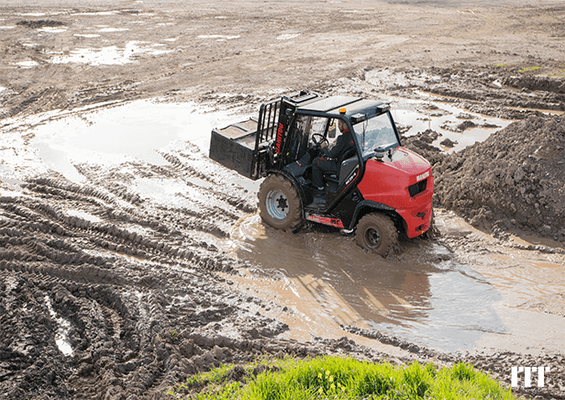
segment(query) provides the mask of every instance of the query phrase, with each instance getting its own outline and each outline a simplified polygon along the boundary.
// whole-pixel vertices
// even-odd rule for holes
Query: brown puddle
[[[508,242],[497,242],[491,236],[478,231],[450,212],[438,218],[438,224],[443,233],[458,237],[465,237],[466,250],[462,251],[455,249],[457,256],[468,264],[497,290],[501,299],[492,305],[492,309],[496,312],[506,329],[506,333],[486,332],[477,343],[477,347],[488,350],[506,350],[522,353],[536,354],[562,351],[565,346],[565,339],[562,333],[565,329],[565,257],[558,253],[545,253],[512,247],[513,242],[518,245],[531,244],[542,244],[550,248],[559,248],[559,243],[529,236],[527,243],[523,238],[514,237]]]
[[[389,261],[365,252],[356,245],[353,236],[343,236],[337,231],[318,226],[295,234],[279,231],[263,225],[259,217],[255,215],[240,222],[231,234],[231,250],[234,255],[256,266],[245,278],[234,279],[238,286],[283,307],[287,307],[287,312],[271,311],[271,315],[291,326],[287,336],[307,341],[317,336],[331,338],[345,336],[345,331],[340,327],[349,326],[378,331],[416,344],[453,352],[474,349],[486,331],[500,336],[507,333],[507,329],[492,306],[501,300],[500,292],[469,267],[450,261],[441,261],[434,265],[416,260],[421,253],[423,260],[432,259],[434,254],[445,253],[445,249],[430,243],[409,244],[412,261]],[[356,341],[368,341],[358,336],[353,336]]]
[[[565,245],[564,244],[554,240],[546,238],[541,238],[533,236],[525,235],[523,236],[514,236],[513,239],[518,243],[526,245],[541,245],[552,248],[558,248],[565,249]]]
[[[295,234],[279,231],[263,225],[259,216],[255,215],[240,221],[231,234],[229,249],[233,255],[254,265],[242,277],[230,278],[241,289],[280,306],[268,310],[268,315],[288,324],[291,329],[283,336],[303,340],[310,340],[315,337],[332,338],[348,336],[359,343],[378,348],[384,346],[376,341],[347,333],[341,327],[348,326],[377,331],[423,346],[451,352],[489,350],[507,350],[525,353],[559,351],[565,344],[560,332],[565,331],[565,296],[559,297],[565,287],[565,266],[552,262],[551,255],[499,246],[493,251],[483,249],[495,243],[489,236],[477,231],[460,219],[451,215],[438,218],[438,226],[443,233],[455,238],[469,237],[471,242],[481,242],[476,250],[455,251],[455,257],[440,257],[450,253],[442,244],[417,241],[406,243],[399,261],[389,261],[365,252],[357,246],[353,236],[345,236],[331,229],[319,226],[308,228]]]
[[[488,116],[468,111],[443,102],[433,100],[433,96],[425,92],[418,93],[430,96],[434,109],[425,109],[428,105],[421,100],[412,100],[401,98],[390,98],[394,103],[392,113],[396,123],[409,128],[403,135],[407,137],[429,130],[435,131],[440,135],[432,144],[448,152],[456,152],[475,143],[484,141],[493,133],[508,126],[512,121]],[[450,148],[442,147],[439,143],[448,138],[456,144]],[[457,131],[457,127],[466,120],[474,125],[461,131]]]

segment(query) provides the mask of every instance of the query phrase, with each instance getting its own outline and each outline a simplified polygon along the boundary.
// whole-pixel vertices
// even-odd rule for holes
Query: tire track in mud
[[[125,398],[126,394],[161,397],[166,389],[189,374],[232,359],[249,359],[256,354],[256,344],[246,343],[254,337],[260,342],[286,329],[284,325],[255,313],[247,296],[224,288],[213,270],[231,271],[237,263],[200,237],[193,237],[195,231],[209,231],[218,213],[223,213],[221,219],[227,223],[245,214],[237,208],[236,197],[225,194],[215,205],[197,204],[207,209],[204,214],[190,212],[192,205],[187,195],[188,210],[155,204],[124,188],[120,181],[92,187],[97,183],[74,184],[58,177],[29,179],[21,196],[0,196],[0,321],[2,342],[0,346],[0,392],[13,397],[40,395],[47,398]],[[65,333],[73,355],[65,356],[60,348],[61,332]],[[287,351],[285,347],[272,345],[271,352]],[[60,327],[60,319],[68,322],[68,328]]]
[[[245,189],[242,190],[230,185],[230,194],[225,189],[225,179],[218,171],[226,172],[223,167],[218,168],[216,163],[203,155],[197,147],[189,143],[187,147],[188,151],[179,151],[174,154],[163,152],[159,152],[171,165],[174,169],[176,174],[181,173],[184,178],[194,177],[210,183],[214,189],[209,191],[219,200],[227,203],[236,209],[248,213],[254,213],[257,209],[254,198],[252,203]],[[198,186],[184,180],[189,184],[194,187]],[[239,219],[235,215],[232,219]],[[234,174],[230,170],[229,174]]]
[[[213,271],[231,272],[242,263],[219,251],[212,238],[226,238],[235,221],[257,210],[245,189],[223,184],[226,178],[219,173],[199,173],[199,169],[210,171],[217,168],[189,143],[186,149],[161,154],[168,164],[160,166],[135,163],[125,163],[109,169],[94,165],[76,164],[77,171],[87,179],[76,184],[56,175],[29,179],[22,185],[23,191],[13,196],[3,193],[0,198],[0,317],[3,340],[0,349],[0,392],[13,397],[40,395],[47,398],[123,398],[132,394],[160,398],[166,389],[190,374],[223,362],[250,360],[260,354],[318,354],[321,350],[314,346],[270,338],[287,329],[286,325],[261,315],[262,301],[230,289]],[[173,180],[182,184],[174,197],[183,199],[180,205],[160,202],[140,190],[136,182],[139,178],[157,182]],[[66,344],[73,354],[65,355],[61,346]],[[12,296],[14,284],[21,296]],[[33,316],[31,322],[21,314]]]
[[[120,205],[108,195],[98,191],[91,193],[97,198],[102,199],[103,203],[95,202],[85,197],[91,189],[82,190],[73,184],[66,188],[62,180],[26,184],[27,189],[42,193],[50,193],[49,204],[31,202],[26,206],[11,204],[6,204],[6,210],[11,210],[23,218],[39,222],[48,230],[55,231],[61,235],[83,237],[90,243],[89,247],[94,248],[100,247],[128,255],[150,260],[164,262],[173,262],[178,259],[184,259],[213,268],[223,268],[220,264],[223,258],[208,254],[214,251],[213,246],[191,238],[178,230],[199,230],[203,232],[213,232],[217,230],[214,224],[197,219],[211,217],[218,212],[217,208],[203,215],[196,213],[188,213],[189,219],[186,223],[178,220],[178,213],[188,211],[157,207],[153,208],[159,215],[153,216],[153,221],[150,214],[136,211],[133,207]],[[80,209],[84,210],[86,217],[65,214],[62,209],[76,206],[63,201],[61,207],[56,206],[57,199],[62,199],[85,203]],[[109,218],[110,222],[103,221],[93,222],[87,219],[89,215],[99,218]],[[221,237],[226,237],[228,232],[218,231]],[[92,208],[95,203],[99,208]]]

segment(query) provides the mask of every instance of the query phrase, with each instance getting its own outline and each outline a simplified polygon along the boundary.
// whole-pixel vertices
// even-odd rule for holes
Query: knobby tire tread
[[[395,248],[398,244],[398,231],[392,220],[386,215],[379,213],[369,213],[361,218],[357,226],[356,239],[359,246],[367,250],[383,256],[387,256],[389,252]],[[375,228],[379,233],[383,242],[377,249],[372,248],[366,243],[365,232],[369,227]]]
[[[260,215],[263,221],[274,228],[293,231],[299,229],[302,224],[301,200],[293,184],[286,177],[276,174],[271,174],[265,178],[260,187],[259,194],[258,193]],[[272,190],[280,190],[286,195],[289,205],[289,212],[286,218],[282,221],[272,217],[267,211],[266,200],[268,193]]]

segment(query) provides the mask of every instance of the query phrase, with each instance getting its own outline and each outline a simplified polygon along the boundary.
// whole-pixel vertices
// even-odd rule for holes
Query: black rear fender
[[[303,219],[305,216],[304,212],[304,208],[307,203],[307,198],[303,186],[299,184],[296,178],[291,174],[283,170],[269,170],[265,175],[276,174],[282,176],[292,183],[296,190],[299,195],[301,203],[301,210]]]

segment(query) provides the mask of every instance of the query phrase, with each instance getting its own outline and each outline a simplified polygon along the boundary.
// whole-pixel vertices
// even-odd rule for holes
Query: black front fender
[[[374,211],[378,211],[388,213],[395,213],[395,209],[387,205],[372,201],[368,200],[363,200],[358,203],[355,209],[348,229],[353,229],[356,225],[359,219],[364,215],[370,212]]]

